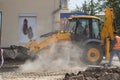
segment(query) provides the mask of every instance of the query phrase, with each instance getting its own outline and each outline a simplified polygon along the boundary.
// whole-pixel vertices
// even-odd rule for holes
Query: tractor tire
[[[85,64],[92,65],[96,65],[100,64],[100,63],[103,59],[104,54],[103,51],[102,47],[98,44],[92,43],[91,44],[87,44],[84,48],[82,56],[82,60]]]

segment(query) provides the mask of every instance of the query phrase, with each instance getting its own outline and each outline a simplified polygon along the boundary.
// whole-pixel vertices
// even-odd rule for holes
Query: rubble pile
[[[107,67],[109,68],[101,67],[89,67],[88,69],[84,71],[80,71],[77,73],[66,73],[66,74],[63,80],[120,80],[120,68],[116,67],[118,68],[111,68]]]

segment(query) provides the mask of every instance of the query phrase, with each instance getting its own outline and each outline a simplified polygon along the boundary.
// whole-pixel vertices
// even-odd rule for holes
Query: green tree
[[[97,7],[99,4],[99,2],[94,2],[93,0],[89,1],[85,0],[87,1],[83,1],[85,2],[81,5],[83,6],[81,7],[76,6],[76,9],[73,11],[71,12],[81,12],[85,13],[89,15],[94,15],[98,13],[98,9],[97,11],[98,7]]]
[[[102,11],[106,8],[113,8],[114,9],[114,13],[116,26],[120,26],[120,0],[98,0],[99,2],[103,2],[102,3],[98,8],[99,11],[103,10]]]
[[[98,0],[103,3],[99,6],[98,10],[99,8],[99,12],[100,10],[104,10],[106,8],[113,8],[114,12],[114,18],[115,16],[114,24],[115,22],[115,27],[119,34],[120,36],[120,0]]]
[[[87,14],[90,14],[90,10],[89,3],[87,3],[86,1],[82,4],[81,11]]]

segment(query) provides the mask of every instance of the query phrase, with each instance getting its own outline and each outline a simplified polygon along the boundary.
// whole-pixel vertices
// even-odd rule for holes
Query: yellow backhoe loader
[[[70,27],[69,31],[71,32],[71,37],[72,41],[74,41],[78,43],[79,43],[81,49],[82,47],[84,51],[83,51],[82,55],[83,55],[82,57],[85,62],[85,63],[92,64],[99,64],[103,59],[104,56],[107,59],[109,59],[110,53],[109,54],[110,48],[110,38],[111,40],[114,36],[113,32],[115,31],[114,22],[114,18],[113,9],[111,8],[107,8],[105,11],[105,20],[103,26],[101,24],[101,19],[99,17],[93,16],[73,16],[69,19],[70,23],[70,24],[69,28]]]
[[[82,54],[82,60],[86,61],[85,62],[85,63],[92,64],[99,64],[102,60],[104,56],[107,60],[109,58],[110,52],[109,54],[110,43],[109,39],[113,38],[114,36],[113,32],[114,32],[115,29],[113,25],[114,21],[114,17],[113,10],[112,8],[107,8],[105,11],[105,21],[103,26],[99,25],[101,24],[101,19],[99,17],[93,16],[84,15],[80,16],[74,16],[70,17],[69,22],[69,28],[66,29],[68,30],[62,30],[57,32],[53,32],[42,36],[48,36],[47,38],[42,41],[38,42],[34,41],[31,41],[27,43],[23,46],[10,46],[12,47],[15,54],[20,53],[22,53],[28,55],[37,54],[37,53],[45,48],[52,43],[56,42],[65,41],[69,41],[73,43],[73,44],[77,44],[78,46],[84,50],[83,53],[78,53],[81,54]]]

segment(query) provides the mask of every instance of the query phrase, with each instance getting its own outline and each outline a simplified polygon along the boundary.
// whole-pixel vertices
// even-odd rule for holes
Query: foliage
[[[82,4],[82,7],[78,7],[76,4],[76,9],[73,11],[70,12],[81,12],[85,13],[89,15],[94,15],[99,13],[98,8],[100,5],[101,4],[97,1],[98,2],[94,2],[94,0],[88,1],[87,0],[83,2],[85,3]]]
[[[97,0],[95,3],[93,0],[91,0],[90,2],[87,2],[86,1],[83,3],[82,7],[80,7],[79,9],[76,10],[80,10],[81,12],[84,12],[88,14],[90,14],[93,13],[93,15],[101,13],[105,10],[105,8],[113,8],[114,9],[114,17],[115,17],[115,26],[118,27],[120,26],[120,0]],[[93,11],[93,12],[90,11]],[[78,7],[77,8],[78,8]],[[120,29],[120,28],[119,29]],[[120,30],[119,30],[120,31]]]
[[[87,14],[92,14],[93,15],[101,13],[106,9],[104,8],[113,8],[114,9],[115,21],[116,26],[120,26],[120,0],[97,0],[96,2],[93,0],[89,0],[91,1],[86,0],[82,5],[82,7],[80,7],[76,6],[76,9],[73,11],[71,12],[83,12]]]
[[[120,0],[98,0],[103,3],[99,6],[98,10],[99,8],[99,11],[104,10],[106,8],[113,8],[114,10],[114,15],[115,19],[114,23],[115,21],[115,26],[118,32],[120,33]]]

